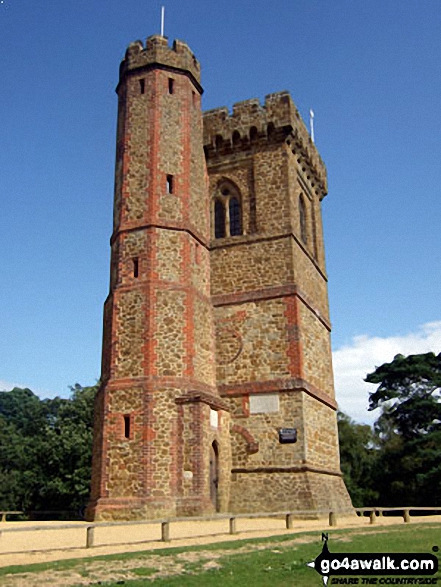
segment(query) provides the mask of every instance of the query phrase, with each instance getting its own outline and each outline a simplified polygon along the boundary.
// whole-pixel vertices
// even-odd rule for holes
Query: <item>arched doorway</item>
[[[210,497],[216,512],[219,509],[218,504],[218,488],[219,478],[218,480],[219,472],[219,453],[218,444],[215,440],[210,447]]]

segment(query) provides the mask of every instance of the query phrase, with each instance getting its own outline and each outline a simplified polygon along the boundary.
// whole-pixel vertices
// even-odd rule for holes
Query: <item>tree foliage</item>
[[[382,406],[382,414],[377,424],[378,432],[386,436],[396,432],[406,440],[418,439],[423,435],[440,430],[441,420],[441,405],[440,401],[441,383],[441,352],[437,357],[433,352],[424,354],[404,356],[400,354],[395,356],[394,360],[379,367],[365,378],[366,382],[379,384],[377,390],[369,396],[369,411]]]
[[[59,398],[40,400],[31,390],[16,388],[8,392],[0,392],[0,509],[39,510],[78,510],[87,500],[90,488],[93,411],[93,404],[96,387],[82,387],[77,384],[71,390],[70,400]]]
[[[440,399],[441,385],[441,353],[437,356],[433,353],[406,356],[397,355],[391,363],[386,363],[367,376],[365,381],[378,384],[378,389],[370,395],[369,410],[381,407],[381,414],[375,424],[375,431],[378,439],[379,447],[373,481],[378,489],[382,505],[411,505],[416,506],[441,505],[441,403]]]
[[[369,482],[372,477],[376,459],[375,437],[372,429],[369,425],[356,423],[348,416],[338,411],[338,425],[340,448],[341,469],[344,476],[345,482],[355,508],[374,504],[378,498],[378,492],[373,488]]]

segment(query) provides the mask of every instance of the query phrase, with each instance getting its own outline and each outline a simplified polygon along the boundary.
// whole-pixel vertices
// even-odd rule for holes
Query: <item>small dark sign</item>
[[[294,443],[297,441],[297,430],[294,428],[283,428],[279,430],[279,443],[283,444]]]

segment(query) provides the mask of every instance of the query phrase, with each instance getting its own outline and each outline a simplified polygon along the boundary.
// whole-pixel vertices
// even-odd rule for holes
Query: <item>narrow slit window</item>
[[[173,78],[169,78],[168,81],[168,88],[169,94],[173,94],[174,92],[174,80]]]
[[[174,192],[174,179],[173,175],[167,175],[166,178],[166,190],[167,194],[173,194]]]
[[[124,437],[127,439],[131,438],[130,437],[131,425],[130,416],[128,415],[124,415]]]
[[[307,226],[307,217],[306,206],[302,195],[300,195],[299,200],[299,207],[300,229],[300,235],[302,240],[305,245],[308,241]]]
[[[133,260],[133,276],[134,278],[138,278],[139,276],[139,261],[138,257],[135,257]]]
[[[143,79],[141,79],[139,80],[140,84],[140,93],[143,94],[145,93],[145,80]]]

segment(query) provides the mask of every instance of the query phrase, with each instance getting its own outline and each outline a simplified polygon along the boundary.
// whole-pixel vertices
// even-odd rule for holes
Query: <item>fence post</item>
[[[94,541],[95,527],[93,526],[88,526],[87,529],[86,544],[86,548],[90,548],[94,546]]]
[[[405,523],[410,523],[410,513],[409,509],[405,509],[404,511],[403,509],[403,518]]]
[[[229,533],[232,534],[236,534],[237,530],[236,525],[236,518],[232,517],[230,518],[229,519]]]
[[[170,541],[170,525],[168,521],[166,521],[161,523],[161,541],[166,542]]]
[[[329,512],[329,525],[332,526],[336,526],[337,524],[337,517],[335,512]]]
[[[293,516],[290,512],[289,514],[286,514],[286,529],[292,529],[293,527]]]
[[[376,513],[373,509],[369,514],[370,524],[374,524],[376,521]]]

